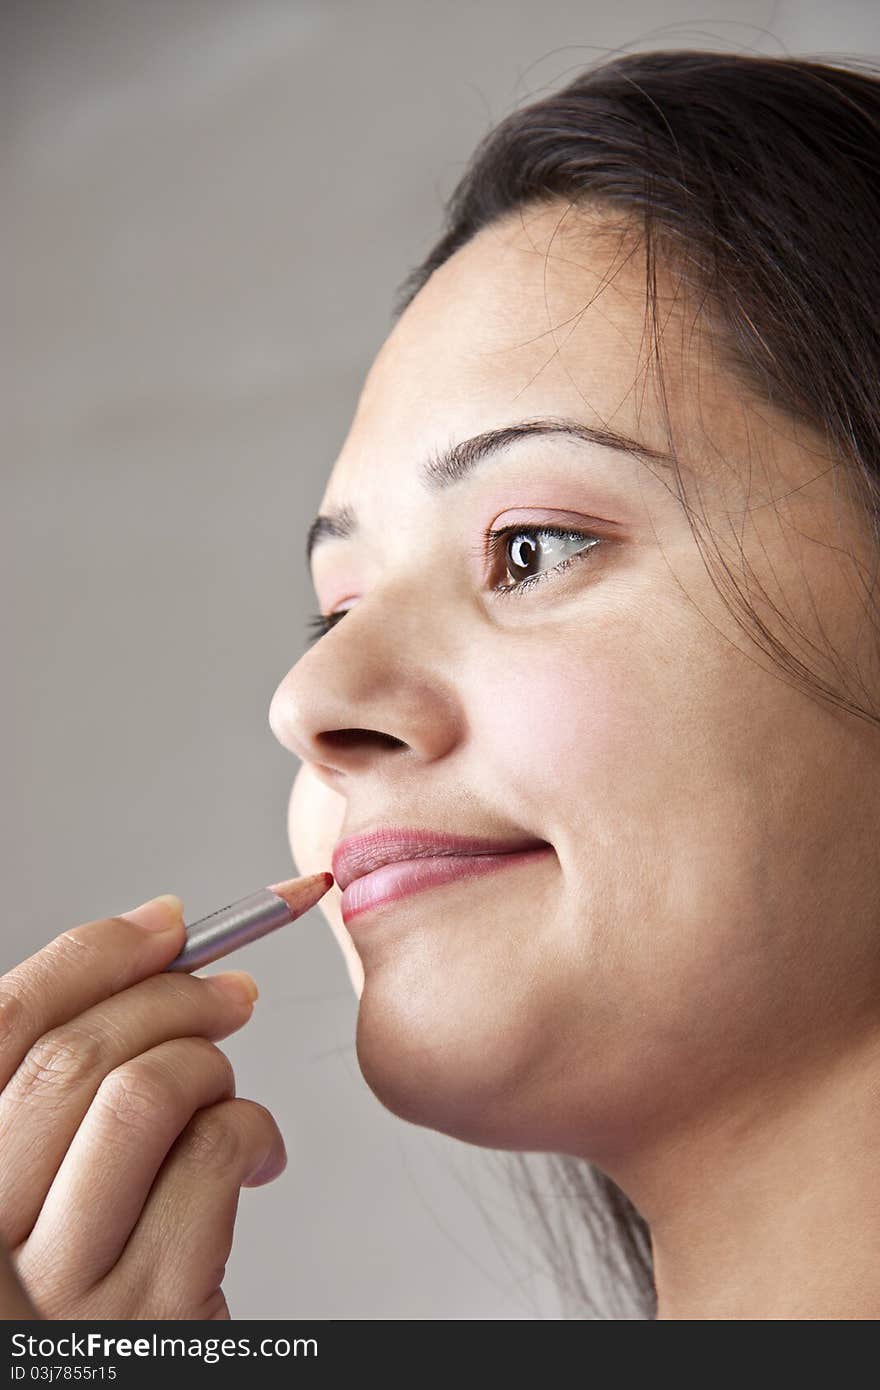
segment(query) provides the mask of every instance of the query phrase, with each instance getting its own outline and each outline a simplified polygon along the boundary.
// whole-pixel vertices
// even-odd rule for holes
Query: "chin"
[[[433,1007],[420,1011],[410,991],[407,1004],[401,1008],[398,989],[390,999],[368,972],[357,1020],[356,1045],[358,1063],[366,1084],[384,1107],[402,1120],[449,1135],[463,1142],[495,1149],[539,1149],[553,1146],[538,1117],[524,1112],[524,1097],[538,1093],[532,1071],[534,1052],[525,1045],[525,1038],[505,1032],[504,1022],[486,1011],[485,1000],[471,999],[470,1025],[466,1005],[459,1017],[450,1014],[447,1000],[441,1015],[434,997]]]

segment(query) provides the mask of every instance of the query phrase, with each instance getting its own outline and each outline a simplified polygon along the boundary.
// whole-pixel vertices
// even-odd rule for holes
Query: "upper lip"
[[[388,863],[430,857],[509,853],[548,846],[548,842],[534,837],[503,841],[494,839],[457,836],[423,829],[386,827],[347,837],[338,843],[332,855],[332,871],[337,884],[344,891],[352,881]]]

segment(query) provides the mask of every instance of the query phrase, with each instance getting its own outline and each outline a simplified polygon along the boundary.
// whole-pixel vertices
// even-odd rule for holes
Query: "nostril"
[[[357,747],[365,742],[391,749],[407,747],[404,741],[381,731],[362,729],[342,729],[323,732],[316,741],[329,749],[344,751],[353,746]]]

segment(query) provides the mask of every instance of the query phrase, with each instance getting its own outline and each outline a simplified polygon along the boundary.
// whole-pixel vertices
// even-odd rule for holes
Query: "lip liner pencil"
[[[318,902],[334,881],[332,873],[324,872],[277,883],[259,890],[186,926],[186,945],[164,970],[190,972],[212,962],[265,935],[294,921]]]

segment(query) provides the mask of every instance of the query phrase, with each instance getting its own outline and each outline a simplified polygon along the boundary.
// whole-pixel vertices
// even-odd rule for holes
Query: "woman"
[[[683,50],[618,57],[507,119],[483,141],[449,205],[447,232],[405,284],[393,330],[372,365],[309,539],[321,637],[280,682],[269,712],[274,734],[301,762],[290,801],[288,834],[301,873],[334,867],[338,883],[322,901],[358,994],[357,1054],[366,1082],[399,1117],[490,1149],[546,1153],[612,1209],[649,1319],[876,1318],[880,1313],[877,1193],[880,961],[880,679],[873,586],[880,552],[880,342],[876,322],[880,86],[872,70]],[[104,1243],[85,1238],[86,1173],[125,1140],[123,1119],[96,1129],[54,1198],[47,1168],[20,1205],[0,1201],[3,1229],[32,1300],[48,1316],[228,1317],[220,1286],[235,1210],[201,1214],[199,1263],[163,1295],[146,1255],[174,1270],[175,1220],[195,1180],[185,1119],[238,1134],[236,1185],[260,1146],[283,1163],[268,1116],[219,1097],[218,1049],[206,1041],[183,1084],[176,1047],[238,1027],[203,1008],[206,983],[150,975],[179,950],[179,917],[151,961],[117,918],[76,929],[119,953],[92,1007],[92,1032],[115,1004],[113,1035],[136,1066],[162,1033],[168,1066],[150,1071],[143,1116],[160,1113],[163,1084],[177,1096],[180,1139],[151,1186],[104,1202]],[[68,1077],[48,1078],[40,1104],[14,1110],[40,1019],[32,1017],[4,1095],[6,1134],[61,1135],[90,1120]],[[441,882],[432,835],[477,841]],[[406,857],[406,847],[432,859],[416,882],[363,856]],[[75,958],[55,1012],[78,1015]],[[66,1234],[63,1275],[46,1256],[46,1231]],[[89,1075],[121,1065],[94,1048]],[[150,990],[150,1037],[136,1021]],[[216,1067],[215,1091],[191,1079]]]

